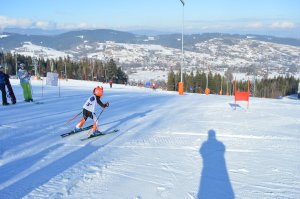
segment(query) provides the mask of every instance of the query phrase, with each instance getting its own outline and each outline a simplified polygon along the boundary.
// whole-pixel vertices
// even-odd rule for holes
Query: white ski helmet
[[[25,66],[24,62],[23,64],[22,62],[20,65],[20,68],[24,68]]]

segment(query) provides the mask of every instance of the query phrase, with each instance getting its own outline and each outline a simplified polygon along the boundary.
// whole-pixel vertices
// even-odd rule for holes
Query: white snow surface
[[[233,96],[187,94],[180,96],[176,93],[114,84],[112,89],[107,84],[70,80],[60,80],[60,87],[45,86],[45,81],[37,80],[32,81],[34,103],[27,103],[23,101],[21,86],[17,80],[11,79],[12,85],[18,101],[16,105],[0,106],[0,199],[19,198],[33,199],[50,198],[60,198],[147,199],[198,199],[255,198],[272,199],[276,198],[293,199],[300,198],[300,101],[292,97],[287,97],[280,99],[267,99],[251,98],[249,108],[245,102],[239,102],[235,111]],[[100,100],[111,103],[99,118],[98,128],[104,132],[120,128],[119,132],[84,141],[79,140],[88,136],[88,131],[64,138],[59,135],[73,129],[77,122],[81,119],[81,115],[68,123],[80,110],[83,104],[90,95],[93,88],[98,85],[104,86],[104,95]],[[88,119],[85,125],[92,124],[92,120]],[[101,111],[100,106],[97,110],[97,117]]]
[[[10,36],[8,35],[2,35],[4,34],[0,35],[0,39]]]

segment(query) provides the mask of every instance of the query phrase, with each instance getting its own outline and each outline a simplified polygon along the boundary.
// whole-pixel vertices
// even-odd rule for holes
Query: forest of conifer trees
[[[222,76],[219,74],[206,73],[197,71],[194,75],[193,71],[189,74],[183,72],[184,91],[194,93],[204,93],[207,86],[210,90],[210,94],[233,95],[234,93],[234,88],[233,77],[229,74],[225,74],[225,76]],[[267,98],[276,98],[293,94],[296,94],[298,89],[299,80],[291,76],[284,77],[278,76],[279,77],[269,79],[255,80],[250,81],[250,88],[251,96]],[[172,91],[178,91],[178,83],[180,80],[180,73],[175,73],[171,70],[168,75],[167,90]],[[236,84],[238,90],[243,91],[247,91],[248,83],[247,81],[237,81]]]
[[[93,60],[86,58],[82,59],[79,61],[72,61],[69,57],[65,58],[53,59],[34,59],[30,56],[16,55],[9,53],[4,54],[0,52],[0,59],[1,63],[5,66],[6,73],[12,76],[16,74],[16,69],[20,63],[24,63],[29,71],[34,75],[35,63],[37,66],[37,76],[45,77],[47,72],[57,72],[61,78],[66,78],[82,80],[91,80],[105,82],[112,80],[116,83],[124,83],[128,81],[128,76],[123,72],[121,68],[117,66],[114,60],[112,59],[105,63],[99,60]]]
[[[0,52],[0,59],[2,64],[6,67],[6,73],[12,76],[16,75],[16,69],[20,63],[24,63],[29,71],[34,75],[35,63],[37,66],[37,75],[41,77],[45,77],[47,72],[57,72],[61,78],[67,78],[81,80],[89,80],[105,82],[112,80],[116,83],[128,83],[128,76],[121,68],[116,65],[115,61],[111,59],[107,62],[103,62],[99,60],[93,60],[86,58],[76,61],[71,60],[70,57],[55,59],[34,59],[30,56],[16,55],[9,53]],[[207,73],[196,71],[196,73],[192,72],[189,74],[183,72],[184,88],[184,92],[197,93],[204,93],[206,88],[209,88],[211,94],[227,95],[234,95],[233,75],[229,72],[222,76],[218,74]],[[251,96],[269,98],[276,98],[297,93],[298,89],[299,80],[291,76],[284,77],[280,76],[271,79],[251,80],[251,88]],[[172,69],[168,75],[167,83],[165,84],[160,83],[160,85],[166,85],[166,89],[170,91],[178,91],[178,82],[180,82],[180,73],[175,73]],[[237,81],[237,89],[241,91],[247,91],[247,81]]]

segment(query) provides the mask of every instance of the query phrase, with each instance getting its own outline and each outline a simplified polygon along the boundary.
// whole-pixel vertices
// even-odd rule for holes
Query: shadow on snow
[[[216,132],[213,130],[208,130],[208,137],[207,141],[203,142],[199,152],[202,157],[203,161],[203,166],[197,198],[198,199],[233,199],[235,198],[232,186],[229,177],[226,165],[225,156],[224,158],[225,150],[225,145],[221,142],[216,139]]]
[[[0,191],[0,198],[20,198],[26,195],[36,188],[42,185],[47,182],[52,178],[58,175],[82,160],[92,153],[96,151],[100,148],[110,143],[122,134],[118,135],[99,146],[95,146],[90,144],[85,145],[77,150],[70,153],[61,158],[38,170],[32,173],[20,180],[1,190]],[[32,157],[29,158],[25,161],[27,165],[22,165],[24,160],[18,160],[19,164],[17,169],[16,161],[14,165],[8,165],[4,166],[4,170],[15,169],[17,170],[10,174],[16,175],[23,170],[25,170],[37,162],[37,159],[40,159],[47,154],[50,149],[49,148]],[[116,128],[123,123],[127,122],[133,119],[141,117],[145,117],[151,110],[147,111],[133,114],[120,120],[116,121],[118,123],[108,129],[112,129]],[[7,181],[9,176],[3,176]],[[54,146],[53,149],[58,146]]]

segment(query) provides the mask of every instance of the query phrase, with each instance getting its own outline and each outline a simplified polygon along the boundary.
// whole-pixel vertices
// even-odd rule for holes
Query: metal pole
[[[42,84],[42,98],[43,96],[43,85],[44,77],[43,75]]]
[[[222,85],[223,77],[221,77],[221,90],[220,95],[222,95]]]
[[[182,46],[182,50],[181,48],[182,54],[181,65],[180,72],[181,74],[180,79],[181,79],[178,85],[178,89],[179,95],[183,95],[184,94],[184,90],[183,75],[183,70],[184,58],[183,43],[184,26],[184,4],[185,4],[183,0],[180,0],[182,4],[183,8],[182,6],[182,36],[181,40]]]
[[[34,62],[35,78],[37,78],[37,60],[35,58],[33,62]]]
[[[66,62],[64,60],[65,73],[65,78],[67,82],[67,73],[66,66]]]
[[[103,112],[105,108],[104,107],[98,116],[96,120],[96,122],[97,122],[100,116]]]
[[[77,114],[72,118],[65,123],[64,126],[68,124],[73,120],[79,116],[82,112],[81,110],[81,112]]]
[[[92,60],[92,81],[94,81],[94,60]]]
[[[208,88],[208,74],[207,72],[206,81],[206,88]]]
[[[182,39],[181,37],[182,45],[182,54],[181,69],[181,82],[183,82],[183,70],[184,58],[183,43],[184,26],[184,2],[183,0],[179,0],[181,1],[183,6],[182,9]]]

